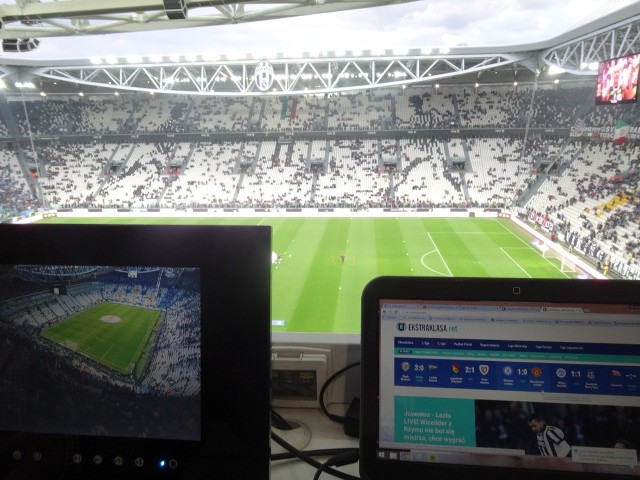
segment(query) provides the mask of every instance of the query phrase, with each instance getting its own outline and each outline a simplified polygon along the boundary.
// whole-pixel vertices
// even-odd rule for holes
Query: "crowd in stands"
[[[69,141],[37,144],[31,150],[4,145],[0,175],[0,207],[6,212],[22,212],[40,208],[117,207],[146,208],[239,207],[338,207],[355,208],[520,207],[550,220],[561,235],[596,245],[604,263],[623,258],[637,269],[640,250],[635,239],[640,237],[637,133],[639,108],[634,104],[595,106],[593,86],[577,84],[565,86],[549,85],[517,85],[416,87],[320,97],[192,97],[144,94],[6,103],[4,118],[10,113],[16,124],[0,122],[0,136],[61,135]],[[173,134],[283,132],[283,138],[247,141],[246,137],[190,141],[171,140]],[[167,133],[162,141],[111,142],[96,138],[91,142],[74,142],[72,135]],[[622,144],[611,142],[616,121],[620,117],[630,124],[632,137]],[[426,135],[408,135],[408,131],[445,129]],[[305,140],[304,132],[323,132],[327,135]],[[329,135],[333,132],[360,132],[348,137]],[[581,131],[566,133],[578,124]],[[385,136],[386,131],[406,134]],[[523,129],[509,135],[509,128]],[[453,134],[467,128],[466,134]]]

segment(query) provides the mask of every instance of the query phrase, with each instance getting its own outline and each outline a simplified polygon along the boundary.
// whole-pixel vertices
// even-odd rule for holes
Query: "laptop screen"
[[[429,279],[419,280],[386,279],[364,295],[363,318],[363,413],[376,419],[375,426],[363,427],[363,467],[371,479],[386,468],[402,479],[404,473],[474,472],[479,478],[513,474],[514,469],[532,476],[546,470],[571,475],[611,475],[640,477],[637,450],[640,440],[640,291],[637,284],[581,280],[565,281]]]

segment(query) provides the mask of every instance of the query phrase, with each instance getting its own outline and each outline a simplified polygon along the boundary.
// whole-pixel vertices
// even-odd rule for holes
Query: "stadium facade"
[[[127,58],[38,61],[3,59],[0,68],[7,92],[0,103],[0,141],[3,166],[0,189],[3,218],[13,220],[38,213],[80,209],[200,210],[251,209],[498,208],[520,213],[565,240],[594,245],[604,261],[614,255],[628,276],[637,275],[638,239],[638,117],[636,103],[595,105],[595,66],[605,60],[638,52],[640,13],[634,5],[546,42],[529,45],[423,51],[302,54],[298,57],[244,58],[139,59],[133,63]],[[3,33],[5,39],[56,35],[46,23],[39,25],[13,15]],[[186,26],[186,19],[158,28]]]

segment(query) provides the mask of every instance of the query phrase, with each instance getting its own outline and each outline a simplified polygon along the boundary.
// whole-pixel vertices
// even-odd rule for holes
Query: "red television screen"
[[[596,104],[615,104],[635,102],[637,100],[638,88],[638,77],[640,61],[640,54],[632,54],[600,62],[598,71],[596,95]]]

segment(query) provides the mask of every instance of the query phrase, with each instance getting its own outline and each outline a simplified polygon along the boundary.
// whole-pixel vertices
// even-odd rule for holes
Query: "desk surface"
[[[358,439],[346,436],[341,425],[332,421],[322,415],[319,409],[289,409],[277,408],[276,411],[286,420],[293,425],[297,425],[296,429],[289,431],[284,431],[273,429],[274,432],[297,448],[304,450],[311,450],[333,448],[358,448]],[[271,480],[312,480],[316,470],[299,459],[271,462]],[[354,464],[340,468],[343,472],[358,476],[358,465]],[[282,447],[272,441],[272,453],[279,453],[284,451]],[[327,457],[316,457],[318,461],[323,462]],[[321,479],[336,478],[324,474]]]

